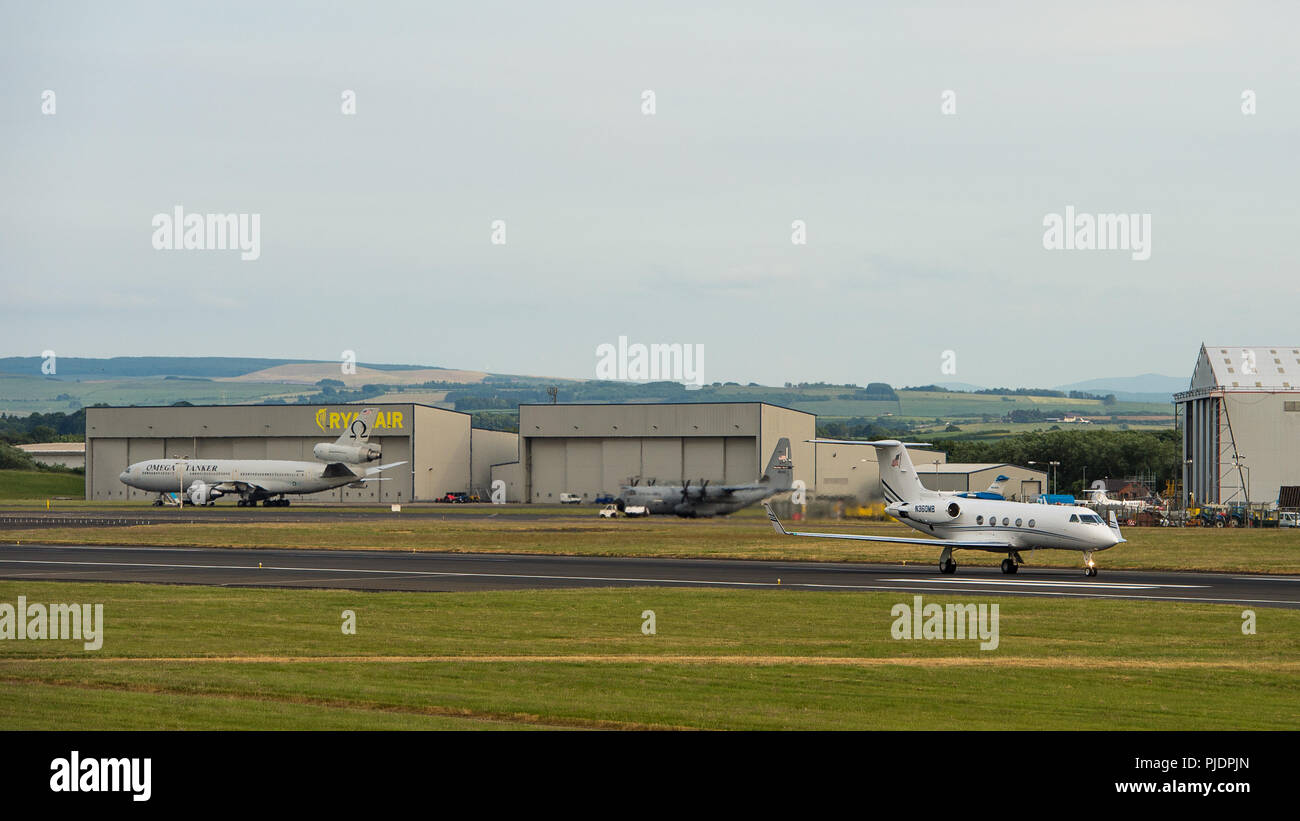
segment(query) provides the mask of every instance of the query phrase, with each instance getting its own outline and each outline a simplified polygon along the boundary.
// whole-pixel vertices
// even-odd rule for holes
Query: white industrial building
[[[16,447],[31,456],[35,462],[46,465],[73,468],[85,468],[85,442],[55,442],[53,443],[21,444]]]
[[[1188,390],[1174,396],[1182,426],[1184,501],[1189,504],[1276,503],[1281,487],[1300,485],[1300,346],[1254,347],[1202,345]]]

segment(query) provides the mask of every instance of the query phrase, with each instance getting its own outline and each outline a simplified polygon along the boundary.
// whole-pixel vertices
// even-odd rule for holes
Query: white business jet
[[[1023,562],[1021,550],[1042,548],[1081,551],[1087,576],[1098,575],[1092,554],[1124,542],[1113,512],[1108,526],[1096,513],[1085,507],[1016,502],[978,497],[959,497],[924,488],[906,450],[909,443],[892,440],[865,442],[813,439],[815,443],[868,444],[877,448],[881,485],[887,501],[886,513],[933,538],[886,537],[852,534],[787,531],[768,504],[764,505],[775,530],[781,535],[937,546],[942,547],[939,563],[940,573],[954,574],[957,566],[951,555],[956,548],[1007,554],[1001,565],[1002,573],[1013,574]]]

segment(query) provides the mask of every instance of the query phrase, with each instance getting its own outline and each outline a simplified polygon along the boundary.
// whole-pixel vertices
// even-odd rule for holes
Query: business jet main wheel
[[[953,574],[956,572],[957,566],[956,562],[949,558],[946,562],[941,562],[939,566],[940,572],[943,574]]]
[[[1004,574],[1015,574],[1018,570],[1018,565],[1012,558],[1006,558],[1001,563],[1001,569]]]
[[[1085,575],[1089,577],[1096,577],[1098,572],[1096,566],[1085,567]]]

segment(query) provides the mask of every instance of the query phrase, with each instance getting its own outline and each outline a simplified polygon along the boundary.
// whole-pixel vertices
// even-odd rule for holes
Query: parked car
[[[608,493],[604,493],[595,497],[594,502],[597,504],[611,504],[616,502],[616,498]]]
[[[560,495],[560,504],[580,504],[582,501],[582,497],[576,494],[562,492]]]
[[[462,492],[449,492],[435,501],[442,503],[467,503],[472,500],[468,493]]]
[[[1295,528],[1300,528],[1300,512],[1294,511],[1284,511],[1279,513],[1278,522],[1278,527]]]

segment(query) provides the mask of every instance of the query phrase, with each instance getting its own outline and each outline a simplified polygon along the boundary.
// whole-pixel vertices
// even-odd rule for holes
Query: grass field
[[[0,470],[0,500],[26,500],[31,504],[37,504],[34,500],[58,496],[72,496],[80,498],[85,495],[85,477],[77,474],[22,470]],[[43,507],[45,502],[41,501],[39,505]]]
[[[147,525],[131,527],[80,527],[0,530],[0,542],[274,548],[272,547],[409,550],[785,560],[936,563],[939,547],[919,546],[778,537],[759,509],[713,520],[683,520],[658,516],[647,520],[598,520],[590,507],[579,510],[504,505],[499,516],[477,517],[483,508],[447,506],[412,509],[381,520],[323,519],[317,522],[259,521],[260,509],[247,509],[241,518],[217,523]],[[1147,528],[1124,528],[1128,542],[1094,556],[1103,573],[1109,569],[1161,569],[1300,574],[1300,530],[1286,529]],[[916,533],[896,523],[811,521],[798,524],[801,529],[897,536]],[[1031,566],[1083,567],[1080,553],[1046,550],[1023,554]],[[1000,555],[959,550],[958,563],[996,565]],[[174,509],[149,510],[150,516],[187,515]]]
[[[318,390],[309,385],[278,383],[250,383],[196,379],[127,378],[98,380],[63,380],[37,375],[0,374],[0,412],[25,414],[35,412],[73,412],[76,408],[60,396],[73,397],[82,407],[104,402],[111,405],[168,405],[182,399],[197,404],[250,403],[277,397],[290,400],[300,394]]]
[[[912,598],[891,593],[642,589],[422,594],[18,582],[2,581],[0,601],[103,602],[106,626],[103,647],[94,653],[71,641],[0,641],[0,726],[6,729],[480,727],[836,729],[1295,729],[1300,727],[1300,611],[1258,610],[1257,635],[1243,636],[1241,608],[1235,606],[1086,600],[979,599],[999,606],[999,647],[985,652],[969,640],[902,641],[891,639],[892,605]],[[356,612],[356,635],[341,633],[341,613]],[[644,610],[655,611],[656,635],[641,633]]]

